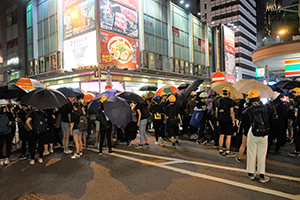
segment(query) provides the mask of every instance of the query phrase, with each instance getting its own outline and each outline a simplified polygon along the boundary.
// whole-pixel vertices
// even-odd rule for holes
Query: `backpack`
[[[201,111],[194,111],[194,112],[189,123],[190,125],[196,128],[200,128],[201,126],[201,121],[204,115]]]
[[[254,113],[252,125],[252,132],[254,136],[261,137],[268,135],[268,134],[270,127],[269,122],[269,118],[267,113],[266,108],[265,106],[256,106],[251,108],[254,110]]]
[[[81,131],[86,131],[88,128],[88,122],[86,117],[84,116],[80,116],[79,121],[77,128]]]
[[[104,131],[102,130],[106,130],[110,128],[111,128],[111,122],[108,120],[107,120],[105,115],[102,110],[101,112],[99,112],[100,129],[100,130]]]
[[[0,135],[5,135],[11,132],[11,128],[9,124],[9,120],[6,114],[0,114]]]
[[[46,120],[43,114],[44,113],[38,112],[36,112],[33,124],[33,128],[34,128],[36,134],[38,134],[43,133],[47,131],[48,125]]]
[[[228,104],[224,98],[220,98],[218,101],[218,111],[217,115],[218,121],[224,122],[228,122],[231,121],[230,110],[230,108]]]

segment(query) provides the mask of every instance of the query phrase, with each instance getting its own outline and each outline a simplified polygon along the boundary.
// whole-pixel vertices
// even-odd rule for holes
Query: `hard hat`
[[[248,98],[251,99],[260,97],[260,94],[258,90],[254,89],[253,89],[249,91],[248,94]]]
[[[100,100],[101,103],[104,103],[108,98],[105,96],[103,96]]]
[[[298,87],[295,88],[291,90],[294,91],[296,93],[300,93],[300,88]]]
[[[112,89],[112,86],[110,85],[106,85],[105,88],[105,90]]]
[[[228,91],[226,92],[230,93],[230,88],[228,87],[224,87],[222,91]]]
[[[156,96],[152,99],[156,100],[160,100],[160,97],[158,96]]]
[[[175,102],[176,101],[176,97],[173,95],[172,95],[168,98],[169,102]]]
[[[146,96],[144,95],[140,96],[143,98],[146,98]]]
[[[160,95],[160,97],[165,96],[166,94],[166,96],[168,95],[164,92],[163,91]]]
[[[207,98],[208,96],[209,95],[205,92],[203,92],[198,96],[201,98]]]

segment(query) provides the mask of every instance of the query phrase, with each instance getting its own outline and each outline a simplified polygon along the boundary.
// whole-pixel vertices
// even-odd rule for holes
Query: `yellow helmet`
[[[140,97],[145,98],[146,98],[146,95],[143,95]]]
[[[258,90],[254,89],[253,89],[249,91],[248,94],[248,98],[251,99],[260,97],[260,94]]]
[[[100,100],[101,103],[104,103],[108,98],[105,96],[103,96]]]
[[[229,96],[231,91],[230,92],[230,88],[228,87],[224,87],[222,90],[222,94],[226,96]]]
[[[162,92],[160,95],[160,97],[167,95],[165,92]]]
[[[169,102],[175,102],[176,101],[176,97],[173,95],[172,95],[168,98]]]
[[[225,87],[224,86],[223,91],[228,91],[226,92],[230,93],[230,88],[229,87]]]
[[[300,92],[300,88],[298,87],[295,88],[291,90],[295,92],[295,93],[299,93]]]

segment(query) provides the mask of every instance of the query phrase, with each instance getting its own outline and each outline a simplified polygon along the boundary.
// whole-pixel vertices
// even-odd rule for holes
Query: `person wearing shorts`
[[[75,159],[80,158],[80,157],[82,154],[82,148],[83,150],[82,143],[82,137],[83,131],[79,130],[78,127],[80,120],[80,115],[78,111],[80,108],[80,106],[78,102],[74,102],[73,104],[73,108],[74,110],[71,115],[71,127],[70,134],[73,135],[74,140],[76,148],[76,152],[74,154],[71,158],[71,159]]]

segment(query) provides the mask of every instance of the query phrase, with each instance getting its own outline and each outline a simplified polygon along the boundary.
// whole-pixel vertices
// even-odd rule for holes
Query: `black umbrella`
[[[141,91],[156,91],[158,88],[156,86],[146,85],[148,86],[144,86],[139,89]]]
[[[87,108],[87,112],[89,115],[92,114],[96,114],[98,110],[98,109],[100,106],[100,101],[101,97],[100,99],[94,99],[89,103]]]
[[[41,109],[47,109],[60,108],[64,105],[68,103],[69,103],[68,99],[60,92],[56,90],[48,89],[42,89],[42,88],[33,91],[23,96],[24,102],[24,104],[28,105]]]
[[[189,96],[192,91],[196,91],[201,83],[204,81],[200,79],[198,79],[196,80],[186,88],[185,93],[184,93],[186,97],[190,97]]]
[[[0,99],[8,99],[20,97],[24,96],[27,93],[19,87],[14,85],[4,85],[6,86],[1,86],[0,89]]]
[[[272,90],[278,92],[287,96],[289,92],[289,90],[288,89],[284,89],[280,88],[275,85],[271,85],[273,86],[269,86]]]
[[[140,96],[132,92],[121,92],[116,95],[117,96],[123,98],[127,100],[128,100],[141,104],[146,103]]]
[[[178,86],[177,89],[182,90],[182,89],[186,89],[190,84],[182,84]]]
[[[184,90],[183,90],[179,91],[179,92],[175,94],[176,99],[176,103],[175,103],[180,109],[181,107],[180,111],[181,110],[185,109],[186,105],[188,101],[189,100],[185,97],[184,92]]]
[[[298,81],[282,80],[284,81],[280,81],[274,85],[277,86],[275,87],[286,89],[292,89],[296,87],[300,87],[300,82]]]
[[[130,107],[128,103],[123,99],[118,97],[112,96],[109,99],[104,102],[104,113],[106,114],[113,124],[118,125],[122,127],[126,127],[132,120],[132,115]]]
[[[79,96],[83,96],[84,98],[84,96],[83,92],[76,88],[72,88],[62,87],[63,88],[58,88],[57,90],[64,94],[67,98],[75,98]]]

